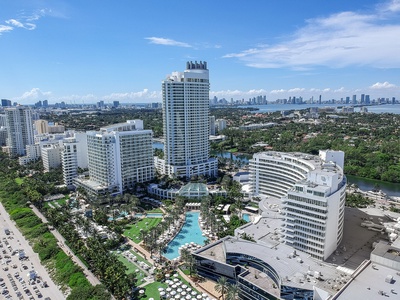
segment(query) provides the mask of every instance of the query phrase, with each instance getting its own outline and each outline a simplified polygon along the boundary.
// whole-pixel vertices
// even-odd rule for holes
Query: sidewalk
[[[65,240],[63,236],[55,229],[51,231],[54,236],[58,241],[58,244],[63,251],[79,266],[82,268],[83,272],[88,280],[93,286],[97,285],[102,283],[99,280],[74,253],[65,243]],[[47,219],[46,218],[36,207],[32,206],[32,211],[41,219],[43,223],[48,223]]]

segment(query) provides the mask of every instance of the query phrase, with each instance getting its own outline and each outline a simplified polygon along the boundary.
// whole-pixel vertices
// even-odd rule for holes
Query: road
[[[83,272],[88,280],[93,286],[101,283],[99,280],[73,252],[65,243],[65,240],[63,236],[55,229],[51,231],[57,240],[59,245],[64,252],[69,255],[74,262],[83,269]],[[48,222],[46,218],[37,208],[33,206],[32,209],[35,214],[41,219],[43,223],[48,223]]]

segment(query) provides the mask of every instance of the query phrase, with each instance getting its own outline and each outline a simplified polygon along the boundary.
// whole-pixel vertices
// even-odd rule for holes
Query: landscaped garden
[[[143,218],[135,223],[127,225],[125,229],[123,234],[134,242],[136,243],[140,243],[143,239],[141,232],[145,232],[154,227],[155,227],[161,222],[162,218]]]

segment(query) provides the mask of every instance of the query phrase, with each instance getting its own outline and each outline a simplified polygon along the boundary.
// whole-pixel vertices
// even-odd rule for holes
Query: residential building
[[[186,69],[184,72],[174,72],[165,79],[162,83],[163,107],[163,128],[165,141],[164,148],[164,159],[155,158],[155,164],[160,173],[171,176],[184,177],[188,178],[199,175],[212,176],[216,176],[217,172],[217,160],[214,158],[210,158],[210,151],[209,136],[210,132],[209,123],[209,72],[206,62],[187,62]]]
[[[6,117],[8,138],[7,139],[7,145],[8,149],[6,150],[10,156],[22,156],[26,154],[26,145],[34,144],[34,137],[32,115],[32,111],[30,108],[22,106],[16,106],[18,107],[6,108],[5,111]]]
[[[216,135],[216,131],[215,116],[211,116],[209,117],[210,127],[210,135],[214,136]]]
[[[47,120],[46,120],[38,119],[40,120],[36,120],[34,123],[37,134],[40,134],[38,135],[49,133],[49,125]]]
[[[61,162],[62,144],[61,146],[59,142],[55,144],[48,144],[42,147],[41,152],[42,160],[45,172],[49,172],[50,170],[61,166]]]
[[[12,105],[11,100],[3,99],[1,99],[1,106],[4,107],[11,107]]]
[[[223,130],[227,127],[227,124],[225,119],[217,119],[216,122],[217,132],[221,132]]]

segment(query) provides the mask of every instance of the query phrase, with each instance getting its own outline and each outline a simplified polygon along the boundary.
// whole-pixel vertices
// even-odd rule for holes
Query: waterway
[[[351,104],[335,104],[279,104],[257,105],[247,105],[239,106],[239,108],[258,108],[252,112],[256,113],[273,112],[279,111],[298,110],[306,109],[312,107],[322,108],[331,107],[351,107]],[[373,105],[367,106],[368,112],[377,113],[389,113],[400,114],[400,104],[387,104],[383,105]],[[355,112],[359,112],[361,107],[354,107]]]
[[[348,184],[356,184],[361,190],[365,191],[369,191],[373,190],[376,186],[385,193],[389,196],[400,196],[400,184],[393,183],[381,181],[370,179],[347,175]]]

